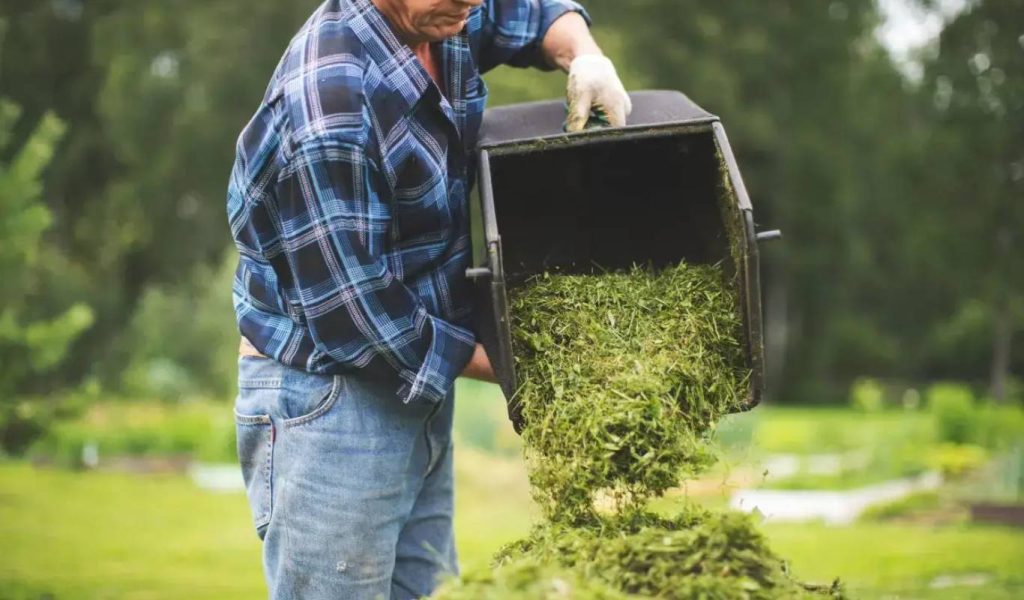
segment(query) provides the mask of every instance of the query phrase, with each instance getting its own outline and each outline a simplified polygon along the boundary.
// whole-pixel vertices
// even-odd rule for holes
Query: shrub
[[[884,390],[877,380],[869,378],[860,378],[851,387],[850,397],[851,405],[858,411],[869,413],[880,412],[884,407]]]
[[[1004,450],[1024,445],[1024,409],[1018,406],[1002,406],[989,404],[978,409],[977,420],[977,430],[978,442],[985,447],[994,450]]]
[[[928,408],[936,422],[937,430],[940,441],[956,444],[975,443],[979,437],[979,422],[978,413],[975,409],[975,398],[969,387],[961,384],[945,383],[932,385],[927,392]]]
[[[228,398],[234,393],[237,374],[237,350],[239,339],[231,299],[231,284],[237,260],[235,252],[228,252],[216,269],[201,265],[190,275],[188,280],[176,286],[149,287],[143,295],[122,342],[126,365],[120,376],[120,391],[127,396],[177,401],[197,395]]]
[[[929,453],[929,464],[932,468],[941,472],[948,477],[961,477],[984,466],[989,459],[989,455],[985,448],[976,445],[964,444],[952,444],[946,443],[933,448]]]
[[[101,459],[113,456],[172,456],[187,455],[209,461],[230,462],[235,461],[234,428],[230,407],[224,404],[193,402],[185,404],[104,402],[95,405],[81,418],[56,424],[32,449],[31,453],[34,458],[50,460],[62,465],[72,467],[81,466],[82,452],[87,445],[96,445]]]
[[[966,385],[944,383],[932,386],[927,393],[929,411],[935,421],[939,441],[956,444],[975,444],[993,450],[1003,450],[1024,443],[1024,408],[1014,404],[998,405],[991,402],[977,402],[974,395]]]

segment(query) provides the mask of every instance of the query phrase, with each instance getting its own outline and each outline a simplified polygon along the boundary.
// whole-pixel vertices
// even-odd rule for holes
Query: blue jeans
[[[272,600],[366,599],[403,600],[428,596],[434,589],[440,575],[458,572],[452,525],[453,503],[452,441],[453,396],[436,405],[425,403],[403,404],[390,387],[352,375],[330,376],[311,374],[267,359],[247,356],[239,359],[239,393],[235,408],[239,456],[256,530],[263,541],[264,568]]]

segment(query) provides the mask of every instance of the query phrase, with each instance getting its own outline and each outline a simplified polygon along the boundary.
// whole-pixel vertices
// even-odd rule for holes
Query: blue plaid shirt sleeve
[[[384,252],[391,229],[391,207],[375,194],[379,173],[362,146],[320,136],[305,140],[294,151],[279,181],[276,205],[281,248],[295,279],[295,289],[316,348],[341,364],[357,368],[381,358],[403,379],[398,395],[406,402],[422,399],[437,402],[445,397],[471,357],[476,343],[473,333],[429,314],[422,300],[395,275]]]
[[[480,61],[481,71],[485,72],[503,64],[518,67],[531,67],[547,70],[554,68],[541,53],[541,43],[553,23],[568,12],[580,13],[590,24],[590,17],[582,5],[570,0],[486,0]]]

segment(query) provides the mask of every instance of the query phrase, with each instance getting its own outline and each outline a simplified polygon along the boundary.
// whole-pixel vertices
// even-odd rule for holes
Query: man
[[[613,67],[590,36],[584,9],[570,0],[328,0],[314,14],[285,51],[258,112],[242,133],[228,195],[228,217],[241,257],[234,284],[235,307],[243,339],[236,413],[239,455],[256,529],[264,543],[264,567],[272,598],[331,599],[415,598],[430,595],[440,574],[457,570],[452,527],[452,387],[458,375],[493,381],[490,363],[471,331],[471,293],[465,274],[471,255],[467,198],[473,166],[470,159],[488,92],[479,74],[501,64],[563,69],[569,73],[570,129],[581,130],[593,108],[601,108],[615,126],[624,124],[631,105]]]

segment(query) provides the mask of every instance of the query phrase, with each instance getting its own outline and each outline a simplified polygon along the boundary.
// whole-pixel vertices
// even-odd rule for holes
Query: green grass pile
[[[705,441],[719,418],[736,410],[747,399],[749,375],[740,338],[741,325],[734,296],[719,267],[682,265],[656,272],[635,266],[631,271],[598,275],[547,275],[534,279],[512,293],[511,304],[514,355],[521,386],[516,395],[527,426],[523,433],[535,498],[550,519],[571,523],[591,518],[598,493],[617,502],[622,507],[641,504],[709,466],[715,460]]]
[[[597,580],[589,580],[567,569],[547,566],[533,560],[525,559],[498,566],[492,570],[479,570],[456,580],[449,581],[436,596],[449,600],[631,600],[638,597],[620,592]]]
[[[676,517],[665,518],[646,511],[649,500],[706,469],[715,459],[708,440],[718,419],[741,408],[748,398],[750,375],[741,341],[742,325],[732,287],[720,267],[682,264],[659,271],[636,267],[628,271],[595,275],[544,275],[511,292],[513,347],[521,386],[516,395],[525,421],[523,436],[533,495],[546,517],[526,540],[510,545],[499,554],[495,571],[472,574],[447,584],[435,597],[450,600],[465,598],[569,598],[762,599],[793,598],[813,593],[840,594],[837,585],[815,591],[792,580],[748,515],[731,512],[709,512],[690,505]]]
[[[823,593],[839,595],[838,584],[823,588],[803,585],[789,577],[782,562],[769,548],[766,540],[747,514],[722,511],[712,512],[691,505],[678,515],[668,518],[645,512],[634,512],[600,516],[590,523],[574,526],[547,522],[536,527],[529,538],[508,547],[499,554],[498,564],[516,565],[521,562],[558,565],[586,581],[601,582],[632,597],[684,600],[695,598],[733,599],[769,599],[811,597]]]

